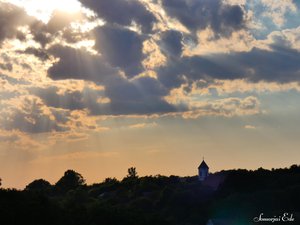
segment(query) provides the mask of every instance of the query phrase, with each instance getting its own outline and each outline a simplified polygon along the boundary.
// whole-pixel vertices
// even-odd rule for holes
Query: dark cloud
[[[155,79],[148,77],[142,77],[133,81],[129,81],[121,77],[111,77],[111,79],[107,80],[105,84],[105,90],[95,90],[87,88],[81,91],[75,91],[62,93],[58,93],[59,89],[57,87],[41,88],[32,88],[29,92],[41,98],[45,103],[47,105],[52,107],[73,110],[81,110],[86,109],[93,115],[105,115],[144,114],[171,112],[176,111],[176,108],[165,101],[163,97],[168,94],[168,90]],[[109,101],[101,101],[106,99]]]
[[[298,50],[293,50],[291,44],[279,37],[269,46],[271,50],[254,48],[247,52],[234,52],[192,56],[183,56],[184,46],[183,42],[188,35],[191,39],[195,37],[192,33],[208,28],[212,29],[216,37],[229,37],[232,32],[244,28],[246,23],[244,11],[240,5],[228,5],[219,0],[200,0],[196,1],[182,0],[162,0],[162,6],[169,16],[175,18],[190,30],[191,34],[185,34],[175,30],[160,31],[151,39],[154,24],[156,20],[152,13],[140,2],[136,0],[118,0],[104,1],[82,0],[83,4],[97,12],[99,16],[105,20],[106,24],[96,28],[88,34],[72,31],[69,25],[73,22],[86,20],[81,14],[69,14],[56,11],[47,24],[29,17],[20,9],[9,4],[0,3],[0,44],[7,38],[24,38],[17,28],[27,24],[34,39],[41,44],[41,48],[31,47],[17,53],[33,55],[44,61],[52,57],[58,58],[48,70],[48,76],[54,80],[75,79],[95,82],[104,86],[105,90],[94,90],[86,88],[83,90],[62,92],[58,87],[52,86],[45,88],[32,88],[29,93],[40,98],[47,107],[71,110],[87,110],[93,115],[102,115],[145,114],[175,112],[179,106],[175,106],[167,102],[164,98],[169,95],[171,90],[183,84],[191,84],[196,81],[203,80],[208,83],[215,79],[229,80],[244,79],[254,82],[263,81],[282,83],[296,81],[300,81],[300,54]],[[11,120],[16,121],[12,128],[25,127],[30,133],[64,129],[64,127],[55,123],[53,117],[62,124],[68,119],[58,112],[46,113],[39,101],[30,99],[25,101],[28,111],[18,111]],[[159,46],[167,61],[166,65],[156,68],[157,79],[149,77],[137,76],[146,71],[142,63],[147,57],[143,51],[143,43],[149,39]],[[59,45],[51,46],[52,41],[58,37],[69,43],[73,43],[90,38],[94,38],[95,42],[94,48],[99,54],[94,54],[84,49],[80,49]],[[7,59],[0,64],[0,69],[11,71],[15,63]],[[134,23],[141,27],[142,32],[134,31],[127,28]],[[24,68],[30,69],[29,65],[23,64]],[[32,113],[32,118],[26,112]],[[33,108],[28,108],[31,103]]]
[[[168,30],[170,31],[166,31],[161,34],[161,43],[160,45],[163,52],[168,56],[180,57],[182,53],[183,49],[183,36],[181,32],[174,30]]]
[[[272,82],[284,83],[296,81],[300,81],[300,52],[289,48],[278,46],[270,46],[273,50],[266,50],[255,48],[248,52],[240,52],[219,54],[215,54],[207,56],[202,56],[184,57],[176,61],[169,62],[167,66],[160,68],[158,72],[160,81],[166,86],[171,88],[178,87],[187,80],[182,76],[192,81],[203,79],[209,81],[213,79],[223,79],[227,80],[242,79],[246,79],[253,82],[263,81]]]
[[[29,64],[25,63],[21,63],[20,65],[23,69],[27,70],[32,71],[32,68]]]
[[[40,43],[40,45],[44,48],[48,43],[52,42],[54,38],[51,34],[46,31],[45,26],[42,22],[38,21],[37,22],[32,24],[30,28],[33,34],[33,38],[36,42]]]
[[[94,30],[95,39],[96,39],[95,47],[112,66],[121,68],[125,72],[128,77],[132,77],[138,74],[144,70],[142,64],[142,60],[146,57],[143,53],[143,42],[144,38],[137,33],[128,29],[115,26],[104,25],[106,26],[99,27]]]
[[[104,0],[80,0],[83,5],[91,9],[97,13],[99,17],[103,19],[107,22],[113,24],[117,24],[123,26],[131,26],[133,21],[138,24],[143,32],[147,33],[151,32],[153,26],[156,21],[155,17],[140,1],[136,0],[108,0],[110,1]]]
[[[105,94],[111,101],[109,105],[111,114],[149,114],[158,113],[173,112],[177,109],[172,105],[167,102],[162,98],[168,94],[168,90],[155,79],[150,77],[143,77],[130,81],[121,77],[117,77],[119,78],[111,79],[106,85]],[[95,111],[93,113],[97,114],[99,112]]]
[[[55,131],[62,132],[68,130],[68,127],[64,126],[65,125],[59,123],[54,117],[53,113],[49,109],[39,98],[32,96],[26,96],[19,100],[23,100],[19,106],[9,105],[12,103],[1,103],[6,109],[0,116],[1,128],[7,130],[19,130],[24,132],[33,133],[41,133]],[[55,111],[55,109],[51,109]]]
[[[71,43],[75,43],[79,42],[83,40],[92,40],[90,33],[83,33],[79,31],[77,31],[69,27],[65,28],[62,34],[63,39],[67,41],[65,42]]]
[[[69,30],[67,29],[69,28],[71,23],[74,22],[79,22],[83,20],[85,18],[83,14],[79,13],[68,13],[57,10],[55,11],[54,11],[50,19],[47,24],[44,23],[40,21],[36,20],[30,24],[30,28],[31,32],[33,35],[34,40],[41,44],[42,47],[44,47],[55,39],[55,37],[61,34],[69,41],[72,37],[74,39],[73,34],[71,35]],[[81,37],[85,36],[82,33]]]
[[[17,53],[21,53],[33,55],[40,59],[40,60],[45,61],[49,59],[49,56],[46,51],[40,48],[36,48],[30,47],[28,48],[27,48],[23,51],[17,51]]]
[[[181,84],[185,83],[186,82],[185,75],[189,69],[187,64],[183,62],[183,59],[179,58],[181,59],[169,60],[167,64],[167,65],[158,68],[157,72],[158,76],[158,80],[166,87],[169,89],[177,88],[181,86]]]
[[[86,51],[82,49],[76,49],[69,47],[65,47],[58,45],[49,48],[48,52],[59,59],[59,61],[53,64],[53,66],[49,68],[48,73],[49,77],[55,80],[68,79],[74,79],[94,81],[94,82],[99,83],[103,82],[108,77],[117,74],[117,70],[112,68],[101,56],[97,55],[92,55]]]
[[[81,91],[67,92],[63,94],[58,94],[59,88],[55,86],[49,86],[51,87],[43,88],[37,87],[31,88],[30,92],[35,95],[39,97],[44,101],[46,105],[51,107],[67,109],[74,110],[84,109],[85,107],[83,101],[83,97]]]
[[[78,110],[87,109],[92,110],[97,107],[102,107],[103,104],[97,100],[104,99],[104,90],[97,90],[86,87],[82,90],[75,90],[71,91],[69,90],[59,94],[59,88],[55,86],[51,86],[46,88],[35,87],[30,89],[30,93],[31,93],[39,97],[44,101],[46,105],[57,108],[60,108],[72,110]]]
[[[56,122],[60,124],[66,124],[66,123],[71,121],[71,115],[70,111],[61,109],[53,108],[51,108],[51,112],[54,117]],[[66,131],[71,128],[64,127],[65,128],[60,130],[62,131]]]
[[[244,12],[240,5],[228,5],[221,0],[199,0],[195,1],[183,0],[162,0],[162,5],[168,15],[179,20],[183,25],[189,29],[194,32],[198,30],[202,30],[206,28],[211,28],[214,32],[216,37],[223,36],[229,36],[233,31],[241,29],[245,26]]]
[[[106,115],[145,114],[172,112],[176,111],[175,107],[166,102],[166,101],[162,98],[168,94],[168,90],[155,79],[148,77],[143,77],[130,81],[121,77],[111,77],[105,85],[105,90],[97,90],[88,88],[84,88],[83,90],[61,92],[58,87],[53,86],[45,88],[34,87],[29,90],[31,94],[35,95],[42,99],[45,104],[50,107],[59,108],[70,110],[82,110],[87,109],[91,115]]]
[[[245,71],[244,73],[247,78],[252,81],[257,81],[264,80],[264,81],[284,83],[296,81],[300,81],[300,52],[294,49],[282,48],[279,46],[273,46],[273,51],[268,51],[260,49],[255,48],[251,51],[238,54],[234,54],[231,58],[232,63],[238,64],[239,62],[241,68]]]
[[[32,93],[40,97],[49,105],[53,107],[57,107],[69,109],[88,109],[92,115],[105,115],[112,114],[116,115],[125,114],[148,114],[175,111],[175,107],[169,104],[162,98],[170,92],[163,85],[154,78],[146,77],[140,77],[131,81],[121,76],[114,70],[106,66],[101,56],[92,55],[81,50],[72,49],[68,47],[56,46],[49,50],[55,56],[61,59],[51,67],[48,72],[50,77],[54,79],[79,79],[91,81],[104,85],[105,92],[85,89],[83,92],[77,91],[69,93],[58,94],[58,90],[54,87],[50,89],[35,89]],[[97,100],[105,97],[109,98],[109,102],[102,103]]]
[[[0,69],[8,71],[12,71],[13,69],[13,65],[10,63],[4,63],[6,64],[0,63]]]
[[[47,44],[51,44],[51,42],[55,40],[56,37],[61,37],[65,39],[69,43],[74,43],[89,38],[88,34],[83,32],[75,31],[70,27],[71,23],[82,23],[86,18],[84,14],[78,12],[74,13],[68,13],[57,10],[55,10],[52,15],[50,19],[46,25],[43,21],[36,20],[29,25],[34,40],[39,43],[44,49]]]
[[[25,38],[24,34],[20,31],[18,31],[18,27],[29,24],[33,19],[26,14],[23,9],[20,8],[14,5],[7,3],[0,2],[0,46],[4,40],[8,38],[8,39],[13,38],[17,38],[21,40]]]

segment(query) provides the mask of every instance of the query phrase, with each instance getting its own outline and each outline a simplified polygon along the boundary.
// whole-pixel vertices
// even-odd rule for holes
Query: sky
[[[73,169],[82,174],[89,184],[100,182],[109,177],[120,179],[126,176],[128,168],[134,166],[140,176],[153,175],[169,175],[192,176],[197,174],[197,168],[204,157],[212,172],[228,169],[244,168],[248,169],[289,167],[300,162],[300,128],[300,0],[290,0],[134,0],[0,0],[0,175],[3,187],[23,188],[33,180],[43,178],[54,184],[67,169]]]

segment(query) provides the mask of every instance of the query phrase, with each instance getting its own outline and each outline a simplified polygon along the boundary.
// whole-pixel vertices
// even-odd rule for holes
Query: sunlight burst
[[[58,10],[63,11],[69,13],[79,12],[81,9],[81,3],[76,0],[12,0],[14,1],[9,1],[24,8],[29,15],[33,16],[46,23],[48,22],[52,15],[53,11]]]

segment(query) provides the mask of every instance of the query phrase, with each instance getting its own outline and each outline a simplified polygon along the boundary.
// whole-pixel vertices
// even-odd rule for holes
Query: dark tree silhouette
[[[108,177],[107,179],[106,177],[103,183],[118,183],[118,181],[115,177],[113,178]]]
[[[138,177],[137,172],[135,167],[131,167],[129,168],[128,169],[128,173],[127,177],[130,178],[137,178]]]
[[[49,182],[43,179],[37,179],[39,180],[35,180],[26,186],[25,190],[30,191],[45,191],[50,190],[52,186],[51,185]]]
[[[66,192],[70,190],[73,190],[85,184],[85,181],[82,175],[78,173],[73,170],[67,170],[64,174],[64,175],[55,185],[55,186],[58,190],[59,191]]]
[[[262,168],[252,171],[239,169],[211,173],[206,183],[198,182],[198,176],[188,177],[168,176],[155,176],[137,177],[137,173],[134,167],[128,169],[128,175],[121,182],[114,178],[107,178],[103,182],[83,186],[84,180],[81,175],[72,170],[66,171],[64,175],[50,191],[22,191],[14,189],[6,189],[0,188],[0,206],[1,224],[9,225],[22,224],[57,225],[94,225],[98,224],[115,225],[160,225],[207,224],[208,220],[223,222],[230,225],[237,224],[250,225],[253,218],[264,212],[268,215],[277,215],[286,210],[290,211],[295,219],[290,225],[299,224],[300,212],[300,166],[294,165],[289,168],[267,170]],[[26,187],[30,190],[50,185],[46,180],[36,180]],[[214,184],[208,182],[217,180],[221,177],[225,177],[216,190]]]

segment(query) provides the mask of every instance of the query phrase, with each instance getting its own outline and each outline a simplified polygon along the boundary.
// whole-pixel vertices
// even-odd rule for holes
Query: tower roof
[[[199,166],[198,169],[202,168],[209,169],[209,168],[205,161],[203,160]]]

